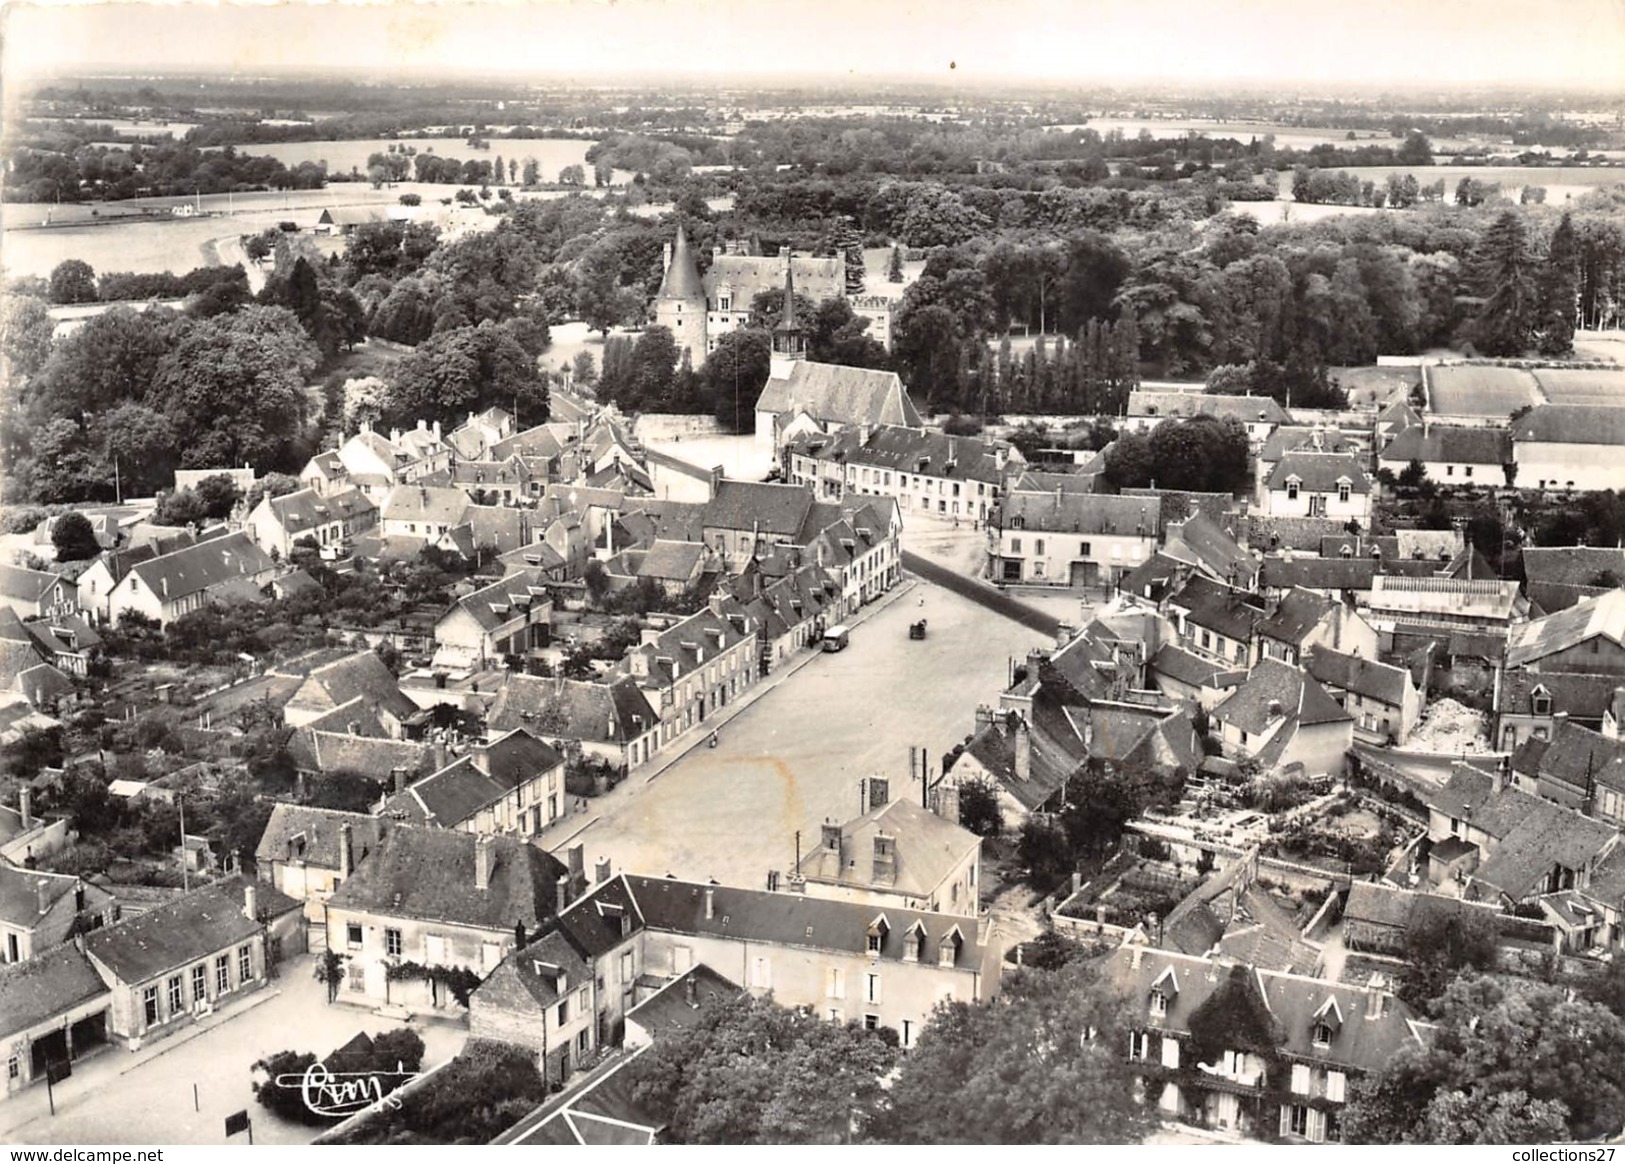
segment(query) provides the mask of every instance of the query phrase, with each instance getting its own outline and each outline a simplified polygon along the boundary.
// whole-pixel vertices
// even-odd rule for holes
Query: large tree
[[[707,358],[702,373],[713,413],[721,424],[736,432],[750,431],[753,422],[755,404],[771,371],[771,337],[764,329],[744,328],[725,333]]]
[[[521,427],[542,423],[548,416],[546,384],[538,374],[534,359],[505,327],[486,322],[476,327],[460,327],[437,333],[396,364],[389,378],[389,389],[383,410],[387,421],[405,426],[421,421],[457,425],[468,414],[496,405],[517,413]]]
[[[33,295],[6,295],[0,303],[0,358],[6,374],[26,379],[35,375],[44,365],[50,354],[55,325],[49,314],[46,303]]]
[[[262,469],[282,467],[302,434],[309,404],[305,386],[318,363],[318,352],[293,314],[282,307],[247,307],[236,313],[191,323],[156,367],[147,401],[164,412],[175,430],[185,464],[203,467],[249,464]]]
[[[1479,350],[1491,356],[1516,356],[1524,354],[1531,344],[1537,320],[1536,266],[1522,213],[1506,209],[1483,233],[1473,255],[1475,282],[1483,301],[1474,325]]]
[[[1580,256],[1579,245],[1570,215],[1566,211],[1551,236],[1537,282],[1538,302],[1536,322],[1538,347],[1544,355],[1563,355],[1572,351],[1580,284]]]
[[[989,1003],[947,1002],[939,1005],[901,1066],[890,1090],[890,1107],[873,1127],[873,1136],[885,1142],[946,1144],[1129,1143],[1139,1140],[1153,1125],[1146,1108],[1135,1100],[1135,1081],[1124,1054],[1123,1004],[1090,965],[1073,962],[1056,971],[1026,970],[1007,982],[1002,997]]]
[[[99,297],[93,268],[86,262],[76,259],[70,259],[58,264],[52,271],[49,281],[49,299],[57,304],[71,304],[97,301]]]
[[[674,1142],[686,1144],[782,1144],[850,1142],[853,1122],[861,1126],[881,1108],[884,1094],[880,1081],[896,1058],[891,1042],[854,1024],[838,1025],[804,1011],[782,1009],[769,998],[735,997],[702,1002],[701,1022],[664,1035],[629,1067],[638,1101],[669,1116],[669,1132]]]
[[[1625,1020],[1600,1004],[1570,997],[1565,988],[1529,981],[1506,981],[1485,976],[1463,976],[1452,983],[1437,1006],[1433,1031],[1424,1045],[1410,1045],[1394,1056],[1382,1071],[1356,1085],[1343,1119],[1344,1139],[1359,1143],[1497,1143],[1592,1137],[1615,1134],[1625,1121]]]

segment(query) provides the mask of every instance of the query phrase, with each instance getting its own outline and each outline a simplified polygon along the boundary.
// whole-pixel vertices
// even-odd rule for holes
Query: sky
[[[82,69],[159,72],[204,68],[252,72],[296,68],[535,74],[584,81],[676,72],[711,78],[774,75],[921,79],[963,84],[1023,80],[1105,84],[1167,78],[1191,83],[1296,81],[1394,86],[1517,85],[1625,89],[1625,0],[928,0],[536,0],[467,4],[399,0],[356,3],[232,3],[50,0],[5,4],[4,75],[33,77]]]

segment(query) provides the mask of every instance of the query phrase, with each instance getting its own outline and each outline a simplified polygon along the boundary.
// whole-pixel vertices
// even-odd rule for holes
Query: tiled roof
[[[1062,763],[1034,738],[1032,745],[1028,779],[1020,779],[1015,773],[1015,754],[1013,737],[996,726],[989,725],[976,734],[966,748],[965,753],[971,756],[1000,783],[1002,787],[1026,809],[1035,810],[1051,800],[1064,784],[1066,776],[1074,765]]]
[[[1224,667],[1181,649],[1170,643],[1163,646],[1150,662],[1150,669],[1155,673],[1193,686],[1218,688],[1237,685],[1246,672],[1227,671]]]
[[[897,373],[818,363],[802,360],[792,363],[786,375],[768,379],[755,406],[755,411],[779,414],[800,408],[818,420],[852,426],[896,425],[918,429],[923,422]]]
[[[1160,504],[1157,500],[1113,495],[1067,493],[1056,491],[1043,493],[1013,492],[1001,501],[1002,526],[1006,531],[1022,530],[1074,533],[1086,535],[1117,535],[1156,538],[1161,530]]]
[[[670,981],[627,1014],[627,1021],[636,1023],[645,1031],[656,1037],[662,1032],[686,1029],[699,1025],[701,1009],[707,1002],[739,996],[740,987],[702,962]]]
[[[506,794],[508,790],[478,769],[470,757],[465,756],[412,784],[406,791],[387,798],[382,812],[387,816],[409,824],[453,829]]]
[[[1548,656],[1568,649],[1594,637],[1601,637],[1625,647],[1625,590],[1613,590],[1594,598],[1583,601],[1568,609],[1513,628],[1507,655],[1507,666],[1514,667],[1536,662]]]
[[[1511,442],[1506,430],[1498,428],[1431,425],[1415,426],[1397,434],[1379,455],[1382,462],[1445,462],[1484,466],[1497,469],[1511,461]]]
[[[1310,590],[1295,587],[1280,598],[1276,611],[1258,624],[1258,634],[1274,640],[1300,647],[1306,637],[1325,620],[1328,615],[1333,614],[1338,605],[1336,601]]]
[[[360,697],[370,706],[382,708],[399,720],[408,719],[420,709],[401,692],[397,681],[383,661],[373,650],[361,650],[345,658],[329,663],[314,670],[290,703],[290,707],[321,706],[320,701],[312,698],[317,690],[325,694],[332,706],[339,706]]]
[[[289,535],[296,536],[305,531],[330,522],[366,520],[367,515],[376,512],[377,507],[359,490],[350,490],[334,495],[322,495],[311,489],[304,489],[269,499],[268,504],[277,521]]]
[[[1273,463],[1289,452],[1302,449],[1316,451],[1341,452],[1353,451],[1358,445],[1353,437],[1334,428],[1328,429],[1317,426],[1283,425],[1272,432],[1264,441],[1258,455],[1258,461],[1265,463]]]
[[[1282,717],[1293,719],[1306,726],[1349,721],[1351,717],[1312,679],[1299,669],[1273,659],[1263,659],[1252,671],[1236,691],[1214,710],[1214,718],[1252,733],[1262,732],[1269,724]],[[1278,706],[1272,713],[1271,704]]]
[[[1173,559],[1187,561],[1205,570],[1216,579],[1238,587],[1251,588],[1258,572],[1258,563],[1248,551],[1239,545],[1233,536],[1205,514],[1199,512],[1192,515],[1176,528],[1172,523],[1166,524],[1167,542],[1163,552]]]
[[[312,730],[307,727],[295,732],[289,744],[290,751],[299,767],[324,772],[351,771],[376,781],[387,782],[397,768],[415,773],[432,760],[432,750],[429,744],[412,741],[363,737],[342,732]]]
[[[1612,446],[1625,445],[1625,409],[1602,406],[1558,404],[1547,403],[1535,406],[1512,424],[1511,433],[1513,442],[1528,442]]]
[[[545,715],[556,708],[564,725],[557,738],[604,743],[625,743],[653,729],[659,718],[633,679],[623,677],[607,682],[597,682],[511,675],[490,711],[488,731],[508,731],[520,726],[554,739],[554,732],[541,726]]]
[[[243,578],[249,578],[274,569],[274,561],[242,533],[234,533],[197,544],[135,565],[130,571],[153,593],[171,601]]]
[[[116,925],[91,932],[86,938],[86,951],[125,984],[138,984],[252,938],[262,927],[262,921],[254,921],[245,916],[241,882],[232,880],[200,889]],[[268,883],[255,882],[256,893],[261,900],[263,918],[267,895],[275,892]]]
[[[650,546],[637,570],[637,576],[666,581],[689,582],[696,574],[704,557],[705,549],[702,544],[656,539]]]
[[[301,836],[304,844],[297,858],[310,865],[330,869],[339,869],[340,829],[345,825],[350,825],[352,840],[352,859],[357,865],[377,847],[385,822],[371,815],[277,802],[255,851],[256,862],[290,860],[290,846]]]
[[[34,928],[41,916],[39,885],[44,884],[46,902],[52,906],[63,897],[73,892],[80,882],[78,877],[20,868],[0,858],[0,921],[25,930]]]
[[[556,882],[568,875],[559,860],[518,837],[477,837],[469,833],[402,826],[388,831],[377,851],[333,894],[328,908],[465,925],[480,929],[512,931],[518,921],[533,929],[556,912]],[[493,864],[487,889],[475,887],[476,845],[482,842],[493,846]]]
[[[1620,835],[1612,825],[1542,801],[1536,801],[1539,808],[1518,817],[1476,871],[1474,880],[1494,887],[1518,902],[1538,891],[1555,865],[1577,870],[1586,867]]]
[[[1335,491],[1343,484],[1349,484],[1352,493],[1369,493],[1370,481],[1357,458],[1349,454],[1296,451],[1285,454],[1269,476],[1268,487],[1272,490],[1284,490],[1294,477],[1303,489],[1310,492],[1327,493]]]
[[[491,631],[524,613],[542,622],[551,603],[545,583],[545,572],[539,568],[518,569],[502,578],[459,599],[456,606],[474,619],[483,630]]]
[[[760,530],[763,535],[793,536],[800,533],[814,498],[810,487],[726,480],[719,483],[715,494],[705,510],[704,527],[735,531]]]
[[[1411,686],[1410,675],[1406,669],[1325,648],[1316,648],[1307,655],[1306,666],[1310,675],[1324,686],[1351,692],[1396,707],[1401,705],[1407,688]]]
[[[1617,787],[1621,782],[1621,773],[1625,773],[1625,743],[1607,738],[1597,732],[1571,722],[1559,721],[1534,767],[1541,777],[1555,780],[1583,792],[1591,781],[1607,778],[1604,782]]]
[[[16,964],[0,967],[0,1040],[44,1024],[71,1009],[110,992],[88,958],[71,942]]]
[[[0,564],[0,596],[18,599],[31,603],[37,603],[56,585],[64,581],[63,576],[54,572],[39,571],[8,564]]]
[[[692,248],[684,228],[679,224],[670,261],[664,273],[663,280],[658,293],[658,298],[704,300],[705,294],[699,275]]]
[[[395,486],[383,503],[381,515],[384,520],[444,524],[449,526],[461,524],[471,503],[466,490],[454,487],[432,487],[415,484]]]
[[[1236,419],[1244,423],[1291,424],[1291,418],[1280,403],[1269,397],[1145,390],[1132,390],[1126,414],[1131,417],[1187,417],[1202,415]]]
[[[1170,599],[1172,604],[1187,611],[1187,623],[1222,634],[1235,641],[1246,642],[1251,639],[1255,625],[1265,617],[1263,610],[1252,604],[1253,596],[1238,591],[1200,575],[1193,575],[1179,592]]]

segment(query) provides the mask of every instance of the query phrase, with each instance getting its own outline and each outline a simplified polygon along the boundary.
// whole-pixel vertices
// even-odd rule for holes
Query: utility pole
[[[184,795],[177,793],[177,804],[179,808],[180,820],[181,855],[183,878],[183,892],[189,891],[189,876],[187,867],[186,838],[184,823]]]

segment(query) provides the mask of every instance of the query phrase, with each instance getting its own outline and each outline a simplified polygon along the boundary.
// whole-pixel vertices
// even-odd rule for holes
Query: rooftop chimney
[[[706,920],[713,920],[715,915],[714,898],[714,891],[711,887],[707,887],[704,892],[705,908],[705,916]]]
[[[572,882],[579,882],[585,880],[584,845],[578,844],[570,847],[566,853],[566,864]]]
[[[21,826],[24,831],[31,829],[34,823],[32,811],[32,789],[24,786],[19,793],[19,813],[21,820]]]
[[[1025,720],[1018,720],[1014,730],[1014,773],[1017,778],[1024,781],[1031,780],[1031,744],[1030,731]]]
[[[243,912],[245,917],[252,922],[258,922],[257,899],[257,890],[254,882],[250,881],[244,884],[244,893]]]
[[[877,808],[884,807],[889,801],[889,780],[882,777],[875,776],[868,779],[868,809],[872,810]]]
[[[596,862],[594,877],[595,882],[600,884],[609,880],[611,875],[611,863],[610,859],[606,857]]]
[[[49,888],[49,882],[42,878],[36,882],[38,913],[44,916],[49,910],[50,905]]]
[[[897,856],[894,837],[878,832],[873,839],[873,856],[872,879],[877,885],[889,886],[895,883],[897,868]]]
[[[340,826],[339,833],[339,875],[341,879],[348,879],[353,871],[353,850],[352,827],[349,823],[345,823]]]
[[[489,836],[481,836],[477,838],[475,852],[475,888],[484,891],[489,889],[494,866],[495,852],[495,839]]]
[[[687,1004],[691,1007],[698,1007],[697,979],[692,972],[685,978],[685,995]]]
[[[392,781],[394,793],[398,795],[404,793],[407,785],[407,770],[403,767],[396,767],[391,770]]]

